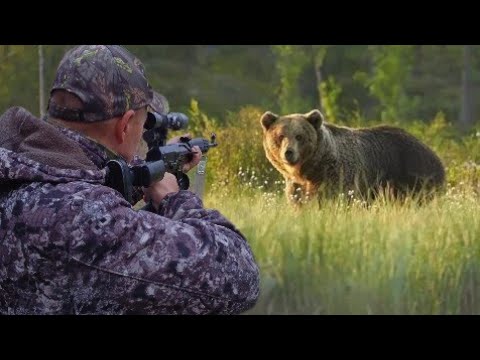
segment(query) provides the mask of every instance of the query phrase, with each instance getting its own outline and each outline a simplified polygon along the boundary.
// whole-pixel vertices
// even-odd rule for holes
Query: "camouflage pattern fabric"
[[[111,154],[99,144],[73,131],[59,128],[35,117],[22,107],[9,108],[0,118],[0,252],[0,314],[239,314],[253,307],[259,297],[259,270],[247,240],[234,225],[217,211],[204,208],[201,200],[193,192],[185,191],[168,195],[162,203],[158,214],[135,210],[114,190],[103,185],[105,177],[105,165]]]
[[[73,48],[66,53],[59,64],[51,91],[64,90],[77,95],[83,103],[83,110],[64,108],[50,101],[48,108],[50,116],[70,121],[93,122],[107,120],[123,114],[130,109],[137,109],[148,106],[158,113],[166,113],[170,110],[166,98],[153,90],[146,77],[145,69],[141,61],[123,47],[116,45],[84,45]]]

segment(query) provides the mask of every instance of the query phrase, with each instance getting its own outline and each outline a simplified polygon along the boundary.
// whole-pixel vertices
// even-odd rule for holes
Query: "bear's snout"
[[[293,165],[296,162],[295,155],[294,151],[290,149],[287,149],[284,154],[285,158],[289,163]]]

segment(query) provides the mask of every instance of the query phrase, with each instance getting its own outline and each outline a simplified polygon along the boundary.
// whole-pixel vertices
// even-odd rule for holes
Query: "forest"
[[[185,113],[190,119],[188,128],[182,131],[207,138],[215,131],[219,146],[210,150],[208,156],[205,198],[205,206],[218,209],[236,224],[249,241],[261,272],[261,291],[258,303],[247,314],[480,314],[480,204],[480,46],[472,45],[124,45],[142,60],[152,86],[169,100],[171,111]],[[306,113],[313,109],[320,109],[327,122],[341,126],[364,127],[385,124],[401,127],[428,145],[440,158],[446,169],[446,189],[427,204],[420,204],[413,199],[397,202],[383,197],[367,208],[352,194],[345,194],[345,199],[324,202],[321,207],[308,206],[299,212],[289,208],[284,196],[285,181],[266,159],[262,143],[261,115],[268,110],[279,114]],[[73,45],[0,45],[0,113],[12,106],[22,106],[38,116],[44,113],[56,67],[63,55]]]

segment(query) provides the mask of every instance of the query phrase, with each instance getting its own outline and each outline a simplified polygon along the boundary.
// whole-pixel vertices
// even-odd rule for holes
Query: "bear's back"
[[[441,185],[445,180],[445,171],[442,162],[432,149],[410,133],[400,128],[385,125],[362,129],[358,129],[356,132],[360,138],[364,140],[364,144],[368,144],[364,150],[365,154],[374,156],[380,161],[385,172],[385,179],[403,187],[413,188],[423,185],[425,181],[432,185]]]

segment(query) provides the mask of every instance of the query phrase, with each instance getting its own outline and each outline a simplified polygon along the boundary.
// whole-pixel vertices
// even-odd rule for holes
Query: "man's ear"
[[[125,142],[129,126],[130,126],[130,122],[133,117],[136,113],[132,110],[129,110],[125,113],[124,113],[122,117],[118,119],[116,124],[115,127],[115,137],[117,141],[119,144],[123,144]]]
[[[265,132],[266,131],[270,128],[270,127],[279,117],[279,116],[269,111],[268,111],[264,113],[261,118],[260,121]]]

